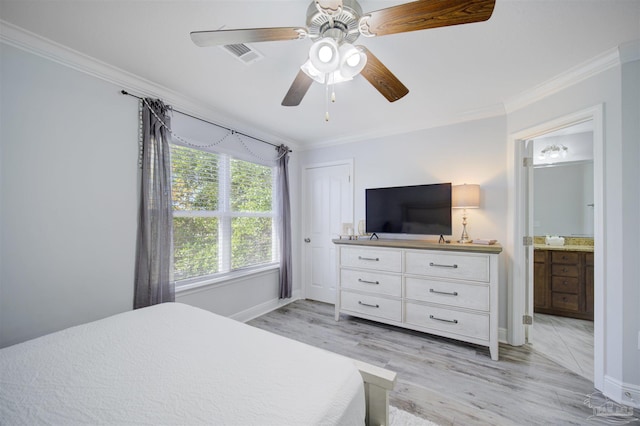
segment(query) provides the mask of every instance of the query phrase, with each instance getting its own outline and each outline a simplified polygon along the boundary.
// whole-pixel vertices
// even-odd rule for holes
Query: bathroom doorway
[[[569,114],[511,134],[509,149],[513,159],[513,166],[509,171],[510,186],[508,194],[511,201],[509,207],[510,215],[513,219],[513,231],[509,239],[512,261],[509,268],[510,292],[508,341],[514,345],[535,344],[536,340],[535,325],[528,325],[534,316],[534,259],[533,166],[533,140],[573,125],[589,121],[593,121],[593,191],[594,199],[593,216],[594,230],[593,301],[593,373],[594,387],[601,390],[604,385],[604,256],[604,193],[604,106],[600,104],[589,108]]]
[[[530,142],[533,150],[532,197],[534,252],[534,308],[532,337],[530,341],[532,349],[579,375],[593,381],[594,377],[593,279],[594,251],[594,229],[593,120],[588,120],[533,138]]]

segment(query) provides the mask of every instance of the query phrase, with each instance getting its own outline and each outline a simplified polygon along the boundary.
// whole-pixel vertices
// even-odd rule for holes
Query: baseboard
[[[279,308],[302,298],[302,292],[299,290],[294,290],[292,297],[288,299],[272,299],[230,316],[233,319],[242,322],[247,322],[253,319],[268,313]]]
[[[500,343],[504,343],[508,344],[507,331],[507,329],[505,328],[499,328],[498,331],[498,340]]]
[[[633,384],[628,384],[606,375],[605,374],[603,394],[617,403],[633,407],[640,410],[640,386]]]

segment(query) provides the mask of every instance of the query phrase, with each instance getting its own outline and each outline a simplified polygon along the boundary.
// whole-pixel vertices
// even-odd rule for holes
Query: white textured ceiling
[[[247,66],[218,47],[200,48],[191,43],[189,32],[195,30],[288,26],[304,26],[309,0],[256,1],[190,1],[24,0],[14,1],[0,0],[0,19],[8,22],[179,93],[213,110],[222,123],[242,123],[238,130],[290,143],[301,148],[396,134],[482,116],[499,114],[510,100],[558,75],[626,42],[640,39],[640,0],[497,0],[493,16],[486,22],[373,38],[360,37],[356,43],[367,46],[411,91],[406,97],[390,104],[361,75],[351,82],[336,86],[337,102],[330,106],[331,121],[324,122],[325,91],[323,86],[314,83],[299,107],[283,107],[279,105],[308,53],[310,40],[284,41],[252,44],[265,58]],[[403,3],[399,1],[363,1],[359,2],[365,12]]]

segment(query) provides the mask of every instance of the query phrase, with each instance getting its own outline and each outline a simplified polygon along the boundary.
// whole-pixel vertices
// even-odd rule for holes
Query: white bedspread
[[[76,424],[285,425],[352,425],[364,423],[365,407],[362,379],[353,362],[345,358],[184,304],[166,303],[68,329],[0,350],[0,425],[45,424],[68,425]]]

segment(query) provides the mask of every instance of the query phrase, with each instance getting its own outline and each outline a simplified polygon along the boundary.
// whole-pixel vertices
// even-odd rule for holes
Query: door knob
[[[311,239],[307,237],[308,238],[306,238],[303,240],[307,243],[310,243],[311,241]]]

